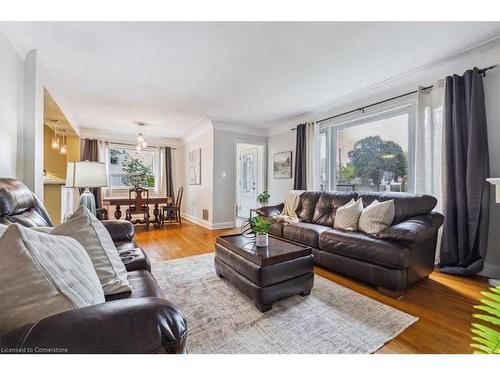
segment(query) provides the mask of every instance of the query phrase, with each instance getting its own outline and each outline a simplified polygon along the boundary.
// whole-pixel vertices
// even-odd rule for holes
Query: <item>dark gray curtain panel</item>
[[[478,69],[465,71],[463,76],[453,75],[446,78],[444,134],[445,140],[444,154],[445,174],[445,185],[444,220],[440,257],[440,271],[448,273],[462,275],[476,274],[482,270],[486,253],[489,215],[489,186],[485,180],[489,175],[489,160],[485,105],[482,76]]]
[[[294,185],[294,190],[306,190],[307,188],[306,158],[306,124],[302,124],[297,126],[296,131],[296,143],[295,162]]]
[[[166,147],[165,150],[165,165],[166,187],[166,194],[167,196],[172,198],[172,202],[175,202],[175,194],[173,184],[173,174],[174,174],[173,170],[172,151],[171,147]]]
[[[99,144],[97,139],[84,139],[83,146],[81,153],[81,162],[86,160],[91,161],[99,161]],[[101,188],[92,188],[88,190],[90,190],[95,198],[96,208],[101,208]],[[81,194],[84,189],[79,189]]]

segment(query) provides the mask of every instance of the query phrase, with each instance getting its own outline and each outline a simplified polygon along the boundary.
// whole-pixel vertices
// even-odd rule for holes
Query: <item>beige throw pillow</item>
[[[340,229],[350,231],[358,231],[358,222],[363,209],[362,199],[355,200],[351,198],[351,201],[337,209],[334,222],[334,229]]]
[[[381,202],[374,200],[371,204],[364,209],[360,217],[358,226],[359,230],[369,234],[373,234],[378,233],[383,230],[391,226],[395,214],[395,210],[394,201],[392,200]]]
[[[98,278],[88,255],[79,243],[72,238],[41,233],[17,224],[10,224],[0,239],[1,258],[0,263],[0,334],[6,333],[20,326],[25,325],[55,314],[74,309],[105,302],[104,295]]]
[[[50,234],[68,236],[73,238],[79,242],[87,252],[93,264],[98,276],[105,295],[108,295],[131,291],[130,285],[128,281],[126,268],[121,260],[109,233],[102,223],[85,207],[81,206],[69,219],[56,227]]]

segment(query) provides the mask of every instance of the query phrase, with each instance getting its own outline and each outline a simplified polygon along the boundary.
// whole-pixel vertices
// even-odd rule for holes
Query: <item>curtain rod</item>
[[[134,147],[137,145],[130,143],[117,142],[106,140],[104,140],[96,138],[83,138],[83,140],[88,139],[90,140],[95,139],[115,145],[119,145],[126,146]],[[146,148],[166,147],[170,147],[172,150],[176,150],[176,148],[175,147],[165,146],[147,146]]]
[[[418,89],[413,91],[409,92],[399,95],[380,101],[361,107],[332,116],[317,121],[315,122],[319,123],[327,121],[349,114],[354,113],[358,111],[364,112],[365,109],[385,103],[394,100],[410,95],[414,94],[418,92]],[[493,65],[485,68],[479,69],[479,73],[485,76],[485,72],[498,66],[497,65]],[[420,90],[426,90],[434,87],[433,85],[429,85],[431,86],[424,87]],[[296,130],[296,128],[291,128],[292,131]]]

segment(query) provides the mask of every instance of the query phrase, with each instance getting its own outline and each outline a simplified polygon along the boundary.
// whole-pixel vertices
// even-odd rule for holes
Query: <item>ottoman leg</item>
[[[307,291],[301,292],[299,295],[304,297],[310,295],[311,291],[310,289]]]
[[[272,309],[272,304],[265,305],[261,305],[257,303],[255,305],[259,311],[261,311],[263,313]]]

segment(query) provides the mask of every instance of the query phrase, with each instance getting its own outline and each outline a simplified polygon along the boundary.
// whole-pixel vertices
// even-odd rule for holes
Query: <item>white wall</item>
[[[213,219],[213,174],[214,158],[213,154],[214,146],[214,142],[213,129],[210,120],[206,119],[197,125],[198,129],[196,134],[192,134],[186,141],[184,145],[179,147],[178,151],[182,171],[181,178],[184,182],[184,195],[181,209],[183,217],[202,226],[212,229]],[[188,179],[189,175],[189,161],[188,156],[190,152],[199,148],[201,149],[201,185],[189,185]],[[208,220],[202,220],[202,209],[209,209],[209,216]]]
[[[335,100],[329,104],[319,108],[316,111],[289,119],[271,129],[268,141],[270,159],[276,150],[295,150],[295,133],[289,130],[304,121],[318,120],[403,93],[414,90],[419,86],[428,86],[448,75],[454,74],[462,74],[466,70],[475,66],[480,68],[500,64],[500,41],[498,39],[435,64],[421,68],[408,74],[391,79],[369,88]],[[500,177],[500,65],[496,68],[488,72],[484,80],[488,129],[490,164],[491,177]],[[492,188],[492,195],[490,209],[489,247],[483,274],[490,277],[500,278],[500,213],[500,205],[494,203]],[[293,184],[277,180],[271,178],[272,169],[270,160],[270,170],[269,189],[271,193],[271,201],[275,203],[279,202],[277,195],[283,195]],[[336,122],[347,120],[361,116],[357,113],[337,120]],[[377,111],[377,107],[366,112],[367,113]]]
[[[264,145],[268,142],[263,130],[260,135],[244,133],[240,128],[234,126],[235,131],[222,130],[219,123],[215,122],[214,137],[214,175],[213,179],[214,185],[213,197],[214,209],[214,215],[213,228],[230,228],[235,226],[236,204],[236,143],[255,143]],[[232,129],[234,128],[224,126],[224,129]]]
[[[286,195],[289,190],[293,189],[293,182],[295,162],[295,153],[296,133],[289,129],[268,138],[268,150],[269,154],[268,161],[268,191],[270,194],[270,204],[277,204],[283,202]],[[273,176],[273,154],[281,152],[285,152],[288,151],[292,151],[292,179],[275,179]]]
[[[20,141],[23,131],[23,77],[24,63],[10,43],[0,31],[0,177],[9,177],[22,179],[22,159],[18,161],[22,155],[22,142]]]

